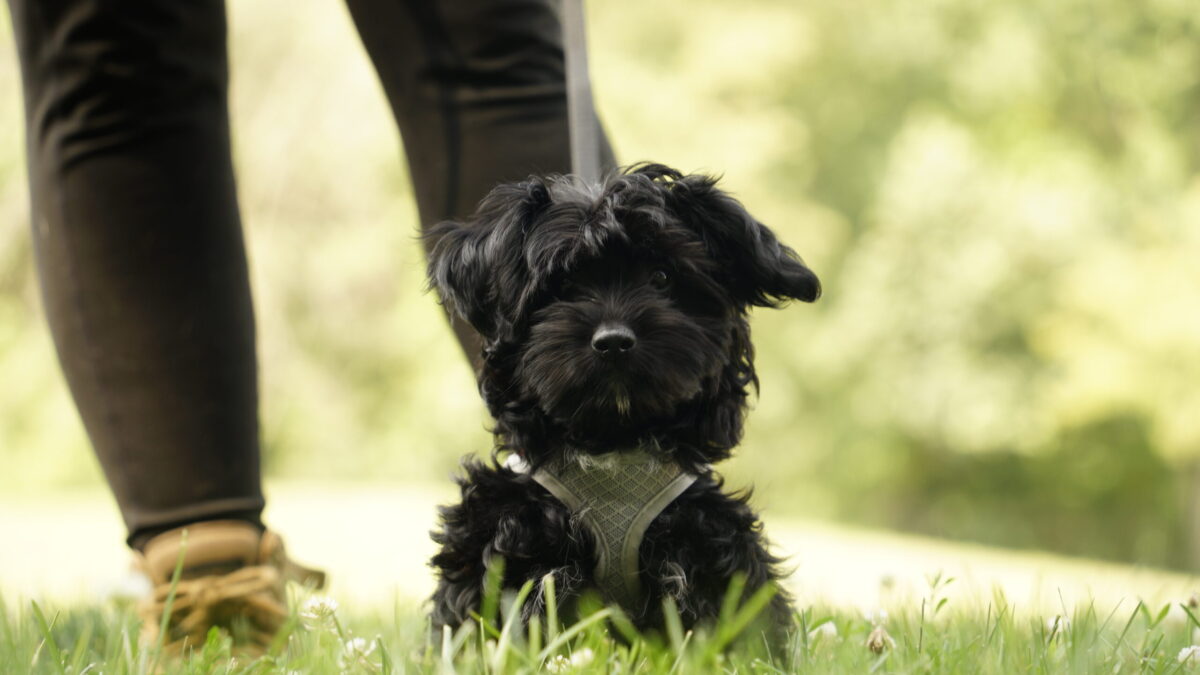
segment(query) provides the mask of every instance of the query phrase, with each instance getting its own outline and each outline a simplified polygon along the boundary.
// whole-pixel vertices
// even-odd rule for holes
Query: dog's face
[[[532,397],[553,422],[591,437],[643,428],[650,422],[669,419],[680,405],[701,395],[704,381],[714,379],[728,359],[736,317],[707,272],[686,269],[686,259],[648,241],[638,245],[614,241],[561,273],[550,282],[548,298],[529,317],[528,337],[518,358],[515,376],[523,394]],[[690,261],[708,263],[707,256]]]
[[[445,301],[480,332],[486,345],[481,389],[497,422],[501,441],[536,462],[561,443],[602,451],[652,439],[697,461],[714,461],[738,441],[747,386],[755,381],[745,312],[749,305],[773,306],[786,297],[814,301],[821,291],[816,277],[795,254],[705,176],[684,176],[663,166],[647,165],[609,179],[598,193],[567,178],[535,179],[494,189],[468,224],[444,223],[437,228],[429,275]]]

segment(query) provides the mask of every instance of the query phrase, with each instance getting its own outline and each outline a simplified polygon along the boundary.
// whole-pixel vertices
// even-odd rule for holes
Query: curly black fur
[[[776,307],[791,298],[812,302],[820,295],[820,283],[799,257],[706,176],[688,175],[650,163],[608,177],[601,186],[588,186],[569,176],[538,177],[493,189],[468,223],[447,222],[435,227],[429,277],[445,302],[481,334],[484,344],[479,390],[496,422],[497,451],[513,451],[535,468],[565,452],[607,453],[630,447],[650,447],[701,478],[662,512],[649,528],[640,553],[645,602],[641,608],[625,608],[641,626],[658,624],[663,595],[673,596],[687,625],[715,618],[730,579],[738,572],[747,575],[747,593],[778,578],[777,561],[767,551],[757,517],[743,498],[724,494],[708,466],[727,457],[740,440],[749,388],[758,386],[746,313],[750,306]],[[432,617],[437,625],[458,625],[479,607],[486,562],[496,555],[505,557],[505,588],[553,573],[567,602],[591,586],[594,557],[590,535],[556,499],[530,478],[496,465],[467,463],[460,504],[442,509],[442,529],[433,536],[443,549],[432,561],[440,576]],[[618,326],[637,342],[628,349],[605,351],[593,344],[602,326]],[[789,614],[787,599],[780,595],[773,609],[780,620]],[[527,611],[538,612],[540,591]]]

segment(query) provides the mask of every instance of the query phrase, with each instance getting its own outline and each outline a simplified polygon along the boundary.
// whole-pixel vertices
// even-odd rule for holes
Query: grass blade
[[[738,573],[733,576],[727,588],[719,615],[718,624],[724,624],[731,621],[741,601],[745,585],[746,579],[744,574]]]
[[[618,607],[613,607],[613,612],[611,618],[612,624],[625,640],[631,644],[636,645],[640,644],[640,633],[624,612]]]
[[[681,655],[685,639],[681,620],[675,600],[669,596],[663,598],[663,613],[665,626],[672,650],[676,655]]]
[[[181,533],[179,551],[170,582],[167,596],[160,621],[158,636],[151,657],[149,672],[157,672],[157,666],[163,650],[168,632],[171,617],[185,558],[188,542],[188,529],[183,529]]]
[[[547,638],[552,641],[557,638],[559,631],[559,622],[556,591],[556,581],[552,572],[543,577],[542,586],[545,600],[547,629]]]
[[[766,608],[779,590],[774,584],[764,584],[727,620],[718,624],[716,633],[710,641],[706,649],[706,660],[713,657],[731,644]],[[738,591],[740,595],[741,589],[739,584]]]
[[[56,666],[59,671],[65,673],[66,669],[63,652],[56,642],[52,632],[52,628],[57,621],[58,615],[56,614],[54,620],[47,622],[44,614],[36,601],[31,601],[32,611],[39,630],[43,637],[42,645],[48,650]]]
[[[543,662],[574,637],[595,623],[608,619],[613,614],[611,609],[605,608],[589,616],[566,629],[546,646],[538,655],[536,659],[537,664]]]
[[[85,624],[81,633],[76,639],[76,644],[70,659],[69,671],[73,673],[79,673],[83,668],[83,663],[87,656],[88,650],[94,630],[94,625],[90,620]]]
[[[480,614],[480,622],[493,627],[497,625],[497,620],[505,563],[504,558],[500,556],[493,556],[487,566],[482,604]]]
[[[381,671],[382,675],[391,675],[394,669],[391,657],[381,636],[376,639],[376,645],[380,652],[381,662]]]
[[[686,649],[694,633],[689,630],[683,637],[677,649],[675,658],[671,668],[668,672],[668,675],[673,675],[680,667],[683,662],[684,657],[686,653]]]
[[[519,590],[510,608],[497,642],[496,652],[493,659],[492,666],[494,672],[504,672],[504,666],[511,647],[512,635],[522,613],[522,609],[534,585],[533,579],[526,581]],[[520,656],[525,656],[522,652],[514,650]]]

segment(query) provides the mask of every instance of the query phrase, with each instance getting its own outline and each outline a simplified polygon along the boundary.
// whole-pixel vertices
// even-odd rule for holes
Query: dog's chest
[[[642,450],[631,450],[595,457],[569,458],[549,463],[533,473],[532,478],[568,507],[590,531],[596,543],[597,560],[594,575],[598,588],[607,599],[628,608],[637,606],[641,599],[638,560],[638,552],[647,527],[661,511],[695,481],[696,476],[681,470],[676,464],[661,461]],[[514,470],[526,473],[527,467],[513,454],[506,463]]]

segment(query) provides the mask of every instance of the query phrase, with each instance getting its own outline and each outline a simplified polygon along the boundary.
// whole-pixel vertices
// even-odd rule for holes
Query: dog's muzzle
[[[626,354],[635,348],[637,341],[636,335],[630,327],[623,323],[613,322],[604,322],[597,329],[593,335],[591,343],[592,349],[604,356],[616,356]]]

